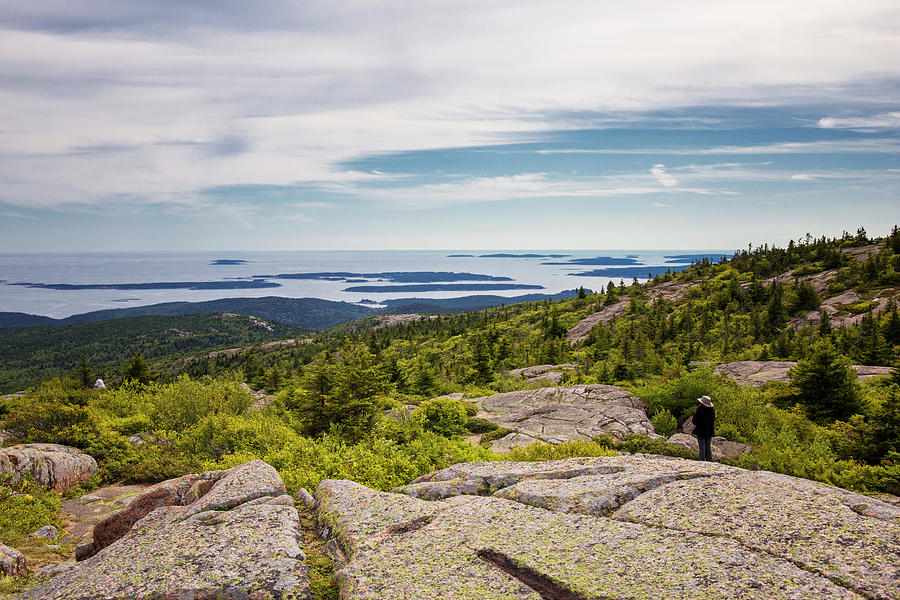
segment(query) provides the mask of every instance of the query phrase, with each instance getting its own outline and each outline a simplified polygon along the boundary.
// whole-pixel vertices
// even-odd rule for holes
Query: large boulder
[[[15,577],[19,577],[27,575],[27,570],[26,559],[22,553],[13,548],[0,544],[0,575]]]
[[[90,456],[75,448],[56,444],[22,444],[0,449],[0,474],[9,473],[16,479],[25,475],[31,475],[40,485],[60,492],[64,492],[75,487],[98,472],[97,462]]]
[[[578,365],[569,363],[555,365],[545,364],[509,370],[509,376],[515,379],[522,379],[529,383],[549,382],[555,384],[560,382],[564,377],[566,372],[572,371],[576,369]]]
[[[900,596],[900,508],[833,487],[766,472],[752,472],[720,464],[639,455],[525,463],[494,462],[460,465],[423,477],[419,482],[387,494],[347,481],[323,480],[317,491],[317,517],[320,528],[347,564],[337,574],[342,599],[458,598],[503,599],[581,598],[752,599],[828,599],[895,598]]]
[[[21,595],[22,600],[93,600],[103,598],[126,598],[138,600],[209,600],[219,598],[259,600],[273,598],[310,598],[309,575],[302,549],[299,516],[276,470],[262,461],[252,461],[235,468],[182,477],[151,488],[135,498],[125,510],[110,517],[95,529],[95,554]]]
[[[790,383],[789,370],[798,364],[792,361],[738,361],[734,362],[721,364],[715,367],[715,374],[736,380],[740,385],[759,386],[765,383],[776,382]],[[879,366],[851,365],[851,369],[855,370],[860,380],[865,380],[873,377],[892,374],[892,367]]]
[[[631,393],[617,386],[592,384],[561,387],[551,387],[503,393],[472,399],[479,408],[478,416],[491,421],[501,427],[512,430],[515,434],[514,438],[502,439],[494,445],[503,450],[540,441],[555,444],[574,440],[586,441],[605,434],[621,439],[629,433],[656,436],[652,425],[647,416],[645,404]]]

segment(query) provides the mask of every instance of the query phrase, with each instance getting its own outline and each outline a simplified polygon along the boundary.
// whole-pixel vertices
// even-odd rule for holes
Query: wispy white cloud
[[[817,126],[828,129],[841,128],[866,129],[900,128],[900,111],[887,112],[865,117],[826,117],[819,120]]]
[[[653,207],[661,208],[665,208],[670,207],[670,205],[665,203],[659,202],[652,202],[650,205]]]
[[[373,188],[351,184],[326,186],[328,190],[376,202],[387,207],[413,210],[471,203],[541,198],[613,198],[639,195],[680,194],[714,195],[728,193],[702,187],[674,187],[654,184],[654,178],[645,174],[626,174],[614,176],[571,179],[552,177],[545,173],[523,173],[509,176],[474,177],[442,183],[428,184],[398,188]]]
[[[790,176],[790,179],[794,181],[811,181],[815,179],[812,175],[803,173],[801,174],[794,174]]]
[[[656,180],[662,185],[666,187],[673,187],[678,184],[678,180],[674,177],[666,172],[664,164],[656,164],[651,169],[651,173]]]

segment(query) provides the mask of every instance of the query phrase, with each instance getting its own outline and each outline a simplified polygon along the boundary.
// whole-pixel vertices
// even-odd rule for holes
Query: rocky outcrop
[[[786,383],[790,382],[789,370],[798,364],[791,361],[739,361],[715,366],[715,374],[737,380],[742,385],[758,386],[770,382],[781,382]],[[892,373],[893,368],[885,366],[875,366],[853,365],[850,367],[856,371],[860,380],[864,380],[873,377]]]
[[[627,297],[625,297],[612,304],[606,306],[582,319],[578,323],[568,330],[566,337],[569,342],[573,343],[581,341],[587,338],[591,330],[597,325],[602,323],[605,324],[622,315],[628,307],[629,301]]]
[[[59,492],[64,492],[75,487],[97,473],[98,467],[94,459],[76,448],[55,444],[23,444],[0,449],[0,474],[9,473],[16,479],[21,476],[30,475],[41,485]]]
[[[349,481],[323,480],[316,493],[318,524],[345,565],[336,576],[344,599],[447,598],[514,599],[655,598],[678,599],[806,599],[896,598],[900,593],[900,508],[836,488],[784,476],[674,458],[630,455],[530,463],[472,463],[433,473],[393,493],[378,492]]]
[[[35,538],[42,538],[50,540],[56,540],[59,535],[58,529],[54,526],[50,525],[46,525],[31,533],[30,533],[28,537]]]
[[[576,364],[567,363],[558,365],[540,365],[510,370],[508,375],[514,379],[522,379],[529,383],[542,382],[559,383],[563,378],[566,372],[572,371],[578,368]]]
[[[629,392],[616,386],[591,384],[562,387],[550,387],[510,392],[472,399],[479,408],[478,416],[515,432],[515,445],[525,445],[538,441],[555,444],[576,440],[590,440],[600,435],[606,434],[621,438],[630,433],[656,436],[646,413],[646,407],[640,400]],[[500,440],[499,448],[508,448],[509,444]]]
[[[27,575],[27,570],[26,559],[22,553],[13,548],[0,544],[0,575],[4,575],[14,577],[21,577]]]
[[[587,338],[590,332],[596,325],[608,323],[624,314],[630,301],[626,295],[610,305],[603,307],[581,320],[568,331],[566,336],[569,342],[574,344]],[[697,281],[683,282],[670,281],[658,284],[646,290],[650,297],[651,303],[661,299],[672,301],[677,301],[684,297],[688,290],[695,285]]]
[[[231,469],[181,477],[153,487],[136,497],[126,509],[107,518],[95,527],[93,555],[19,596],[29,600],[82,600],[106,598],[211,600],[215,598],[246,598],[252,600],[274,598],[306,598],[310,596],[308,571],[300,544],[299,516],[276,470],[262,461],[253,461]]]

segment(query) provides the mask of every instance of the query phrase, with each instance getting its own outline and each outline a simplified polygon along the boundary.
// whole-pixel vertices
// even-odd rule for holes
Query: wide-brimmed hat
[[[704,395],[697,399],[699,403],[707,407],[713,407],[713,404],[710,397],[706,395]]]

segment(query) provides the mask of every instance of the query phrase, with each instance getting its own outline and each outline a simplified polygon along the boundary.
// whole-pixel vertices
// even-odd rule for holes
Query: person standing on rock
[[[715,410],[710,397],[705,395],[698,398],[698,405],[693,416],[693,421],[694,429],[693,434],[697,437],[699,449],[699,461],[711,461],[711,440],[714,435]]]

